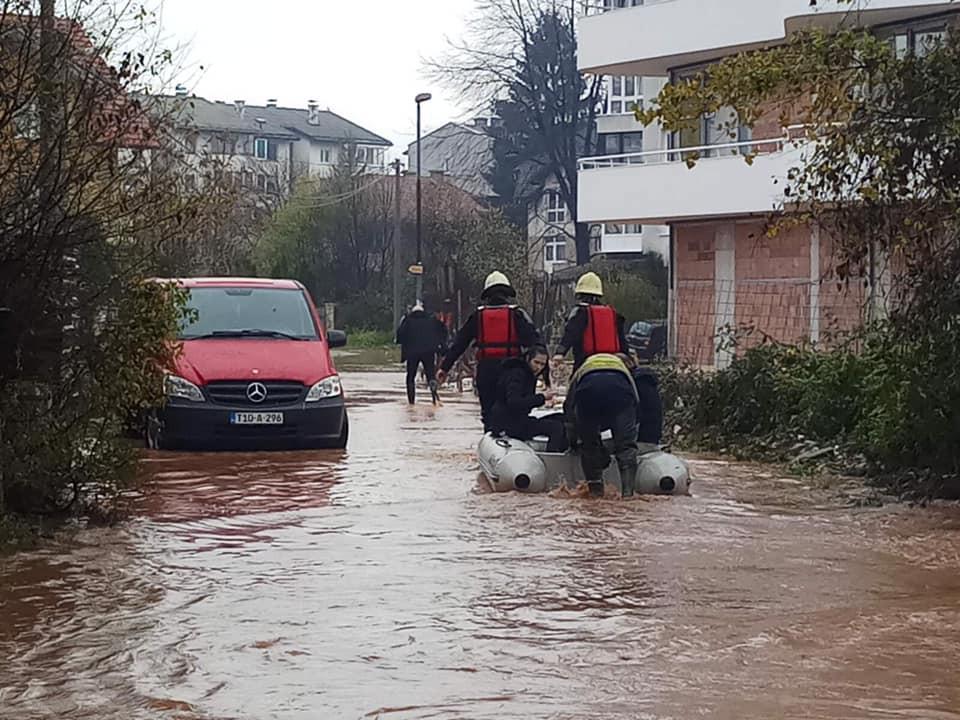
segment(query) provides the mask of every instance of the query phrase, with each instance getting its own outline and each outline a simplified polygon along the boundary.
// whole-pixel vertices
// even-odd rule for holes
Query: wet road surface
[[[960,512],[955,508],[851,508],[797,481],[754,467],[695,460],[693,497],[623,502],[479,493],[473,450],[479,431],[472,399],[448,396],[444,408],[405,405],[400,374],[351,372],[345,376],[353,433],[348,451],[265,455],[149,454],[142,463],[146,484],[132,520],[117,528],[97,529],[0,562],[0,719],[120,719],[533,718],[960,718]]]

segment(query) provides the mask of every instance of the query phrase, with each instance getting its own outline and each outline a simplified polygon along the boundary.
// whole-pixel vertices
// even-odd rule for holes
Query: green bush
[[[767,344],[744,352],[725,370],[711,372],[668,366],[661,367],[661,385],[667,416],[668,435],[677,424],[684,438],[704,448],[755,447],[759,442],[770,449],[792,447],[799,437],[827,445],[838,445],[871,461],[878,472],[895,472],[911,469],[952,476],[960,475],[960,374],[946,349],[948,342],[935,347],[905,341],[888,327],[878,327],[863,336],[861,353],[845,348],[822,352],[809,348]]]

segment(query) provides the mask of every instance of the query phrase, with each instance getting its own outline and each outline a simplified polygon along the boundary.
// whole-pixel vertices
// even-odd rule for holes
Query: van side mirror
[[[347,333],[340,330],[327,330],[327,336],[328,344],[331,349],[343,347],[347,345]]]

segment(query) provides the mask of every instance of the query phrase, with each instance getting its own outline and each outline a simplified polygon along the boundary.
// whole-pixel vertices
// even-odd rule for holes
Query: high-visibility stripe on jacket
[[[478,351],[478,359],[500,359],[519,356],[523,353],[516,324],[515,310],[517,306],[498,306],[496,307],[480,307],[477,312],[476,346]]]
[[[620,347],[620,343],[617,312],[611,307],[606,305],[586,305],[585,309],[587,314],[587,321],[583,336],[582,345],[585,356],[590,356],[600,353],[614,353],[623,352],[627,349]]]
[[[638,399],[638,395],[635,382],[631,372],[623,361],[615,355],[611,354],[601,353],[592,356],[586,359],[580,367],[574,374],[571,380],[571,386],[575,386],[583,377],[593,372],[602,371],[610,371],[622,373],[629,381],[634,394],[635,399]]]

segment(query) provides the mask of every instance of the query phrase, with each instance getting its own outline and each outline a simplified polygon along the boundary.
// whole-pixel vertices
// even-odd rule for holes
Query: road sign
[[[408,272],[413,275],[423,275],[424,269],[422,265],[415,264],[408,267]]]

